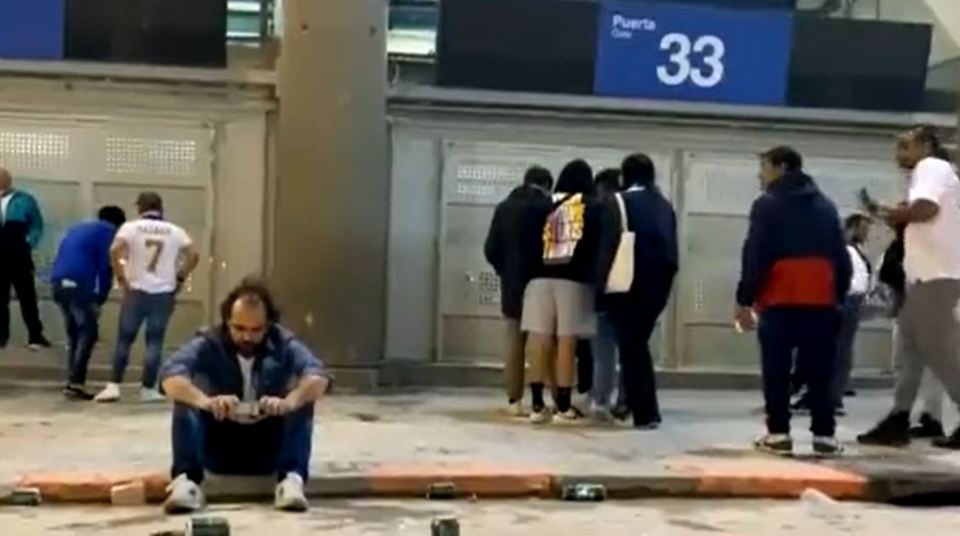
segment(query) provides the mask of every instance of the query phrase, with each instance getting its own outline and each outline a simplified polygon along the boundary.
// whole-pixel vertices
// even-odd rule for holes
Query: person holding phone
[[[286,511],[304,511],[309,507],[303,489],[307,479],[311,453],[314,405],[329,389],[331,380],[322,361],[279,322],[279,314],[269,288],[257,279],[248,278],[232,291],[221,305],[222,325],[201,334],[173,355],[161,372],[163,392],[175,403],[173,415],[173,479],[164,508],[169,513],[191,513],[206,506],[202,489],[205,471],[231,475],[276,475],[275,508]]]

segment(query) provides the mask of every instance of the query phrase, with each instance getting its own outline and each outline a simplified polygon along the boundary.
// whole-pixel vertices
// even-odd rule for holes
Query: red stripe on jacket
[[[817,257],[781,259],[773,265],[757,300],[757,309],[763,309],[773,307],[825,307],[837,305],[835,277],[833,265],[829,259]]]

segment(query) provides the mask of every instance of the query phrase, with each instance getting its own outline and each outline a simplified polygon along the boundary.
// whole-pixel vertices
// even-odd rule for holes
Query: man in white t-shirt
[[[905,169],[912,170],[908,200],[897,208],[874,207],[876,213],[885,219],[891,226],[906,225],[904,267],[906,274],[906,289],[904,303],[898,319],[899,333],[906,357],[898,374],[893,411],[872,430],[858,438],[861,443],[891,446],[905,446],[910,442],[909,415],[919,392],[923,369],[927,367],[940,381],[954,402],[960,406],[960,319],[956,313],[960,301],[960,180],[937,136],[935,127],[921,126],[909,131],[898,139],[897,161]],[[960,427],[949,438],[934,439],[934,445],[944,448],[960,449]]]
[[[199,257],[191,238],[181,227],[164,220],[163,201],[158,193],[146,192],[139,196],[137,203],[140,218],[123,225],[118,232],[111,250],[111,262],[123,295],[113,366],[113,379],[96,397],[96,402],[114,402],[120,398],[120,388],[129,359],[131,348],[142,325],[146,323],[145,336],[146,354],[142,377],[141,399],[145,402],[159,402],[165,399],[156,389],[166,330],[175,306],[177,292],[198,264]]]

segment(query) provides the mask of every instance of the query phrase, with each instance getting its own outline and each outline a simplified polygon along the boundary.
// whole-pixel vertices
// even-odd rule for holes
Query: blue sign
[[[786,100],[792,39],[792,18],[788,11],[729,10],[709,7],[612,0],[605,3],[601,10],[597,63],[595,77],[595,94],[603,95],[694,101],[709,101],[750,104],[783,105]]]
[[[8,59],[45,60],[64,59],[65,0],[0,0],[0,58]]]

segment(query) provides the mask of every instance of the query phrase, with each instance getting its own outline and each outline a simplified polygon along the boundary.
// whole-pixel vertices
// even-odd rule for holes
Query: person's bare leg
[[[533,413],[530,418],[537,420],[544,412],[545,406],[543,399],[544,385],[549,376],[550,364],[550,355],[551,337],[537,334],[530,333],[527,337],[526,350],[527,360],[529,364],[528,379],[531,391],[532,400],[531,401]]]

